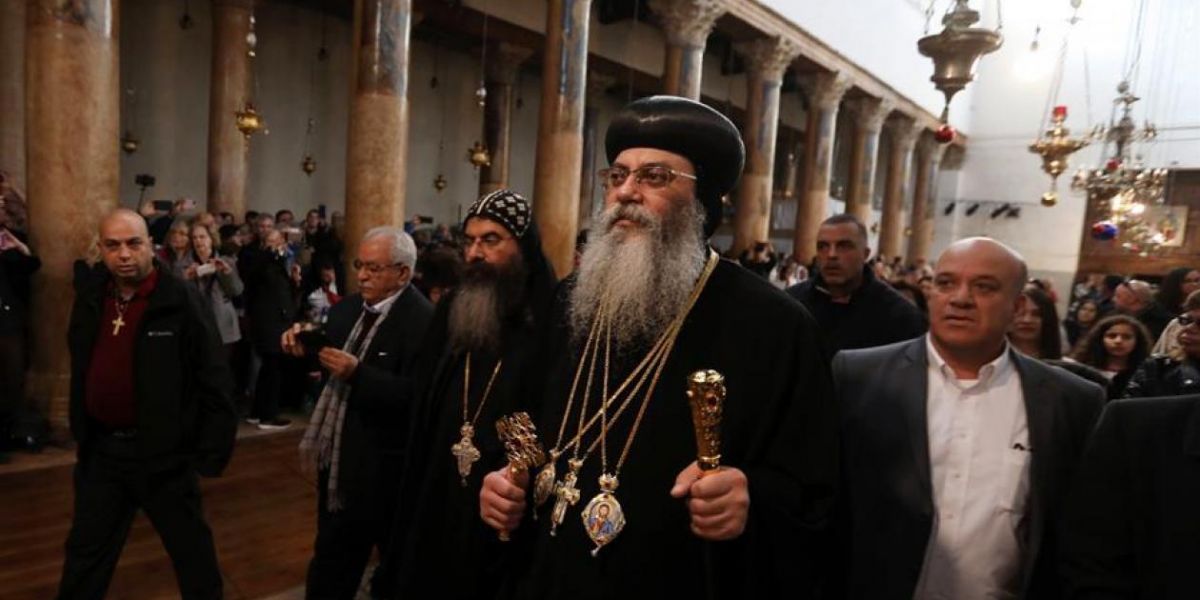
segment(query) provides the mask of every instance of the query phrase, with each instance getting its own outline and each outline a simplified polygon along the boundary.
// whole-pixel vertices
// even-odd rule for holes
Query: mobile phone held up
[[[303,330],[296,334],[296,338],[304,347],[306,355],[315,355],[323,348],[333,346],[326,333],[320,329],[312,329],[310,330]]]

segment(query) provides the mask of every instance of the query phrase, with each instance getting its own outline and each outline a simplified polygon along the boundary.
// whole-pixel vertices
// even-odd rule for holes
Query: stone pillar
[[[617,83],[617,78],[609,75],[593,72],[588,74],[585,107],[583,149],[581,164],[581,173],[578,226],[579,230],[590,228],[592,215],[596,206],[602,199],[597,190],[597,175],[596,154],[604,154],[602,137],[599,131],[599,108],[607,91]]]
[[[410,36],[412,15],[411,0],[359,0],[355,7],[352,53],[352,78],[347,150],[345,258],[348,272],[355,256],[357,245],[369,228],[386,225],[401,226],[404,222],[408,155],[409,105],[408,99]],[[353,278],[348,278],[348,288],[358,288]]]
[[[881,219],[878,253],[891,260],[903,252],[904,224],[904,200],[908,193],[909,169],[912,162],[913,148],[918,135],[923,130],[923,126],[914,124],[912,120],[905,118],[887,122],[891,143],[891,154],[887,169],[886,186]]]
[[[663,93],[699,100],[701,91],[703,57],[707,38],[716,22],[727,10],[727,0],[649,0],[649,7],[658,16],[667,41],[663,79]]]
[[[24,190],[26,185],[25,134],[25,28],[26,0],[0,0],[0,170],[8,174],[19,188]]]
[[[253,13],[254,0],[213,0],[213,27],[212,60],[209,115],[207,210],[214,213],[228,211],[240,219],[246,209],[246,188],[249,142],[237,128],[235,113],[242,110],[251,96],[251,61],[247,36],[250,32],[250,20]]]
[[[68,408],[70,361],[65,343],[72,297],[73,261],[89,255],[101,216],[118,206],[119,138],[119,73],[118,0],[78,0],[67,4],[57,0],[30,0],[27,5],[26,36],[26,117],[28,130],[38,134],[27,138],[27,184],[31,245],[44,264],[33,280],[32,317],[32,363],[29,392],[37,407],[49,415],[56,437],[65,436]]]
[[[935,187],[934,183],[939,165],[946,146],[938,143],[929,135],[921,135],[916,148],[916,174],[910,224],[911,232],[908,247],[908,260],[914,263],[927,262],[929,258],[929,251],[932,244],[936,206],[934,194]]]
[[[532,50],[504,42],[492,44],[488,51],[485,79],[486,96],[484,111],[484,141],[491,153],[491,164],[480,169],[479,195],[482,196],[495,190],[508,187],[510,158],[511,118],[514,97],[513,90],[521,64],[531,56]]]
[[[799,53],[797,46],[785,37],[761,39],[738,45],[737,51],[745,57],[747,66],[747,96],[746,119],[742,132],[747,154],[745,167],[737,189],[734,225],[734,238],[731,254],[736,256],[756,242],[768,240],[773,192],[773,172],[779,112],[780,89],[784,72]]]
[[[856,125],[851,153],[846,202],[846,212],[853,215],[866,225],[870,222],[880,135],[884,120],[894,107],[893,103],[871,98],[864,98],[855,102],[852,109],[856,121]]]
[[[573,269],[574,247],[577,228],[583,137],[583,126],[589,21],[591,0],[548,0],[546,34],[543,52],[542,88],[536,151],[533,202],[534,213],[542,238],[543,250],[559,278],[565,277]]]
[[[793,252],[800,264],[808,264],[816,253],[816,239],[820,224],[826,217],[832,174],[834,144],[836,137],[837,114],[842,97],[852,84],[849,78],[839,73],[821,73],[816,76],[809,86],[809,110],[807,122],[804,174],[804,183],[797,207],[793,246]]]

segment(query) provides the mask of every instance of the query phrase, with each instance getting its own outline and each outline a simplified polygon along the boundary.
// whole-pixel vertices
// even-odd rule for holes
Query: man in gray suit
[[[984,238],[969,238],[952,244],[938,259],[929,304],[930,334],[884,347],[842,352],[835,357],[833,369],[842,411],[843,466],[842,539],[850,546],[843,551],[846,597],[872,599],[1057,598],[1055,531],[1064,494],[1103,402],[1104,393],[1097,385],[1018,353],[1009,346],[1004,332],[1025,300],[1020,290],[1028,274],[1021,256],[1003,244]]]

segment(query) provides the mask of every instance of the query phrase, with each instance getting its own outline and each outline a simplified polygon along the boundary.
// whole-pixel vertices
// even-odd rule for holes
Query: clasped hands
[[[672,497],[686,500],[691,519],[690,528],[697,537],[711,541],[720,541],[734,539],[742,534],[746,525],[750,502],[747,476],[738,468],[724,467],[704,474],[694,461],[677,475],[675,483],[669,492]],[[480,493],[480,516],[491,528],[510,533],[518,527],[526,508],[526,498],[529,485],[529,473],[522,471],[515,476],[507,466],[485,476]]]

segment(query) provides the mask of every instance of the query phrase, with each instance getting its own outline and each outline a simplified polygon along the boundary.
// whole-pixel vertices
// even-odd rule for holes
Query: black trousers
[[[280,398],[284,383],[286,358],[284,354],[277,352],[261,352],[260,356],[261,364],[258,375],[252,407],[250,413],[251,417],[267,421],[276,419],[279,414]]]
[[[95,444],[76,466],[74,472],[75,496],[73,521],[66,545],[66,556],[58,596],[60,600],[103,599],[105,595],[136,512],[139,508],[143,510],[158,533],[173,564],[182,598],[186,600],[216,600],[222,598],[223,586],[211,532],[202,513],[197,475],[188,465],[164,472],[148,474],[141,470],[136,455],[136,439],[124,439],[106,435],[98,437]]]
[[[345,486],[342,495],[344,508],[336,512],[329,512],[327,492],[328,471],[322,469],[318,478],[319,492],[317,534],[314,546],[314,555],[307,572],[306,600],[354,600],[373,550],[378,550],[380,556],[385,556],[388,547],[398,492],[397,478],[383,476]],[[386,472],[380,468],[379,472],[382,476]]]
[[[24,383],[26,367],[26,357],[25,336],[19,332],[10,334],[0,334],[0,451],[8,444],[14,421],[24,407]]]

